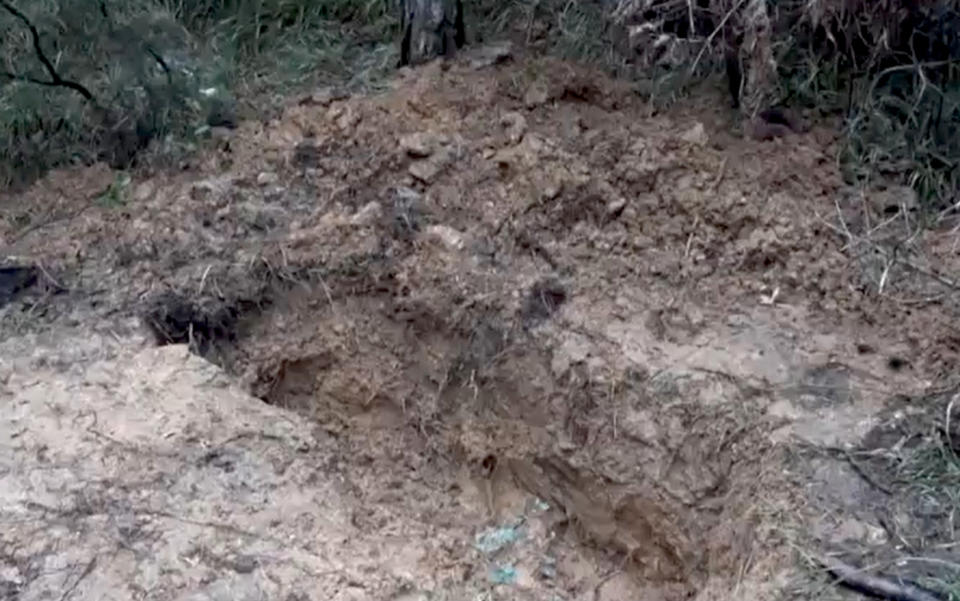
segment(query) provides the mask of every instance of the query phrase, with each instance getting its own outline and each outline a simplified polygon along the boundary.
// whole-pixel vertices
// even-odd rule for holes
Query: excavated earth
[[[827,598],[838,591],[804,588],[803,553],[891,543],[869,508],[879,492],[844,463],[796,450],[852,448],[880,426],[920,411],[956,370],[960,338],[952,299],[930,273],[852,251],[854,236],[895,228],[902,198],[849,191],[840,180],[832,132],[823,125],[795,137],[753,143],[736,135],[717,95],[658,114],[626,87],[565,63],[530,59],[489,65],[467,58],[401,72],[387,93],[357,98],[326,91],[292,101],[279,118],[216,134],[201,157],[178,171],[132,173],[129,181],[101,166],[63,170],[0,202],[5,265],[0,282],[0,594],[4,599],[391,600],[449,599],[626,600]],[[915,236],[947,271],[957,260],[947,232],[929,231]]]

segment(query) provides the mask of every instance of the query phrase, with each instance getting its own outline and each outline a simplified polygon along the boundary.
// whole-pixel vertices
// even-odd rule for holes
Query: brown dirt
[[[492,586],[482,561],[472,558],[459,590],[490,590],[493,598],[773,599],[798,572],[789,544],[819,514],[800,478],[813,477],[786,457],[797,439],[831,449],[856,444],[878,424],[890,397],[919,398],[955,368],[960,345],[951,290],[932,290],[924,303],[904,296],[931,278],[900,266],[887,273],[885,294],[878,297],[868,256],[858,265],[836,232],[838,212],[854,236],[868,205],[844,189],[825,128],[763,142],[739,139],[720,110],[689,106],[658,115],[622,86],[568,64],[534,60],[476,70],[467,59],[402,72],[389,92],[378,96],[292,103],[278,120],[248,123],[181,173],[136,176],[117,204],[100,196],[115,177],[101,167],[57,173],[5,206],[15,207],[0,225],[8,256],[42,266],[59,293],[29,294],[3,308],[4,327],[21,338],[139,315],[159,343],[190,343],[266,403],[296,412],[335,438],[327,477],[349,473],[363,490],[345,498],[366,541],[399,525],[432,520],[453,542],[404,567],[428,594],[445,591],[439,575],[464,562],[469,533],[527,516],[534,498],[550,507],[531,521],[532,535],[496,560],[518,570],[514,584]],[[930,233],[941,266],[956,265],[956,254]]]

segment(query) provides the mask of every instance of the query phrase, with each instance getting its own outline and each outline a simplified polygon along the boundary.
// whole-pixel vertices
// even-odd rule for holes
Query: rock
[[[549,99],[549,91],[545,82],[535,82],[526,90],[524,97],[524,105],[529,109],[535,108],[547,103]]]
[[[212,140],[219,142],[226,142],[233,138],[234,134],[234,130],[230,128],[219,126],[210,127],[209,133]]]
[[[400,147],[410,156],[416,158],[426,158],[433,154],[439,143],[437,136],[427,132],[419,132],[400,137]]]
[[[408,169],[408,173],[416,180],[428,185],[433,183],[439,175],[451,161],[453,157],[449,151],[445,150],[439,152],[435,152],[428,160],[419,160],[412,163]]]
[[[651,444],[656,441],[659,431],[659,427],[655,419],[648,411],[642,409],[640,410],[628,410],[623,417],[620,425],[624,433],[628,436],[641,441]]]
[[[450,226],[442,225],[433,225],[427,228],[426,233],[430,238],[440,241],[450,250],[454,250],[458,251],[464,248],[464,235]]]
[[[356,126],[361,120],[361,115],[350,107],[346,107],[343,113],[336,120],[337,127],[342,130],[350,130]]]
[[[411,203],[417,202],[421,199],[421,194],[411,188],[402,186],[395,188],[394,193],[397,199],[404,202]]]
[[[517,111],[512,111],[504,114],[501,118],[501,125],[505,127],[507,131],[508,138],[511,144],[517,144],[522,140],[527,128],[527,123],[525,117]]]
[[[542,190],[541,196],[543,200],[554,200],[559,197],[563,189],[562,181],[549,185]]]
[[[194,183],[189,190],[189,196],[192,201],[201,201],[211,197],[215,190],[214,186],[208,181]]]
[[[488,45],[473,49],[470,54],[470,66],[474,69],[479,69],[506,62],[512,59],[513,53],[512,43],[508,42]]]
[[[880,191],[871,192],[868,197],[869,204],[877,214],[883,214],[890,215],[905,210],[909,211],[917,209],[919,206],[916,193],[910,186],[891,186],[884,190]]]
[[[562,135],[566,140],[575,140],[581,135],[586,128],[581,117],[578,115],[567,115],[561,118],[561,123],[560,123]]]
[[[699,146],[705,146],[708,142],[708,136],[702,123],[698,122],[685,131],[680,135],[680,139],[687,143]]]
[[[332,102],[345,99],[349,97],[349,93],[341,88],[333,87],[325,87],[317,90],[313,93],[300,99],[299,104],[302,106],[319,105],[318,106],[328,107]]]
[[[346,110],[344,105],[340,104],[338,105],[330,106],[326,113],[326,120],[333,122],[339,119],[343,115]]]
[[[623,211],[627,204],[626,198],[616,198],[607,203],[606,213],[609,218],[617,218]]]
[[[374,224],[382,217],[383,213],[382,205],[376,201],[372,201],[359,210],[350,220],[353,225],[366,226]]]
[[[409,174],[417,180],[429,185],[434,182],[436,178],[442,170],[442,166],[436,162],[432,161],[422,161],[411,164],[408,170]]]
[[[517,166],[523,163],[523,156],[518,150],[518,148],[508,148],[496,152],[491,159],[500,169],[509,169]]]
[[[340,130],[348,130],[354,127],[361,119],[361,115],[351,107],[341,104],[332,104],[325,115],[327,120],[334,123]]]
[[[257,177],[257,184],[263,187],[275,184],[279,181],[279,177],[277,173],[273,172],[261,172]]]
[[[154,195],[155,187],[151,181],[145,181],[137,186],[134,192],[134,200],[137,202],[144,202],[150,199]]]
[[[258,564],[256,558],[249,555],[239,555],[230,562],[234,571],[240,574],[248,574],[253,572],[256,568]]]

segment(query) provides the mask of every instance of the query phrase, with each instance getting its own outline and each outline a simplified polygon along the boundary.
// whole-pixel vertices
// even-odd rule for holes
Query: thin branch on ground
[[[60,598],[60,601],[67,601],[73,594],[82,581],[92,573],[97,564],[98,556],[94,556],[86,565],[83,571],[74,582],[63,594]]]
[[[894,601],[944,601],[939,595],[908,583],[896,582],[883,577],[869,574],[858,568],[834,558],[826,556],[818,556],[813,558],[819,563],[844,586],[870,595]]]
[[[947,442],[951,452],[955,452],[956,448],[952,439],[951,426],[952,411],[955,403],[960,396],[960,394],[955,394],[950,400],[946,408],[945,421],[944,425]]]

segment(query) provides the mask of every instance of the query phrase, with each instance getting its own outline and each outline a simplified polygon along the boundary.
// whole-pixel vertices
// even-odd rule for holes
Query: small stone
[[[438,240],[444,244],[449,250],[462,250],[464,246],[463,234],[450,226],[442,225],[433,225],[426,229],[427,235],[434,239]]]
[[[138,185],[134,193],[134,199],[138,202],[144,202],[153,196],[155,188],[152,182],[148,181]]]
[[[214,191],[213,185],[208,182],[200,182],[191,185],[189,192],[190,199],[194,201],[201,201],[210,197]]]
[[[401,137],[400,142],[400,147],[410,156],[416,158],[425,158],[431,156],[434,152],[438,141],[434,135],[424,132],[418,132]]]
[[[257,177],[257,184],[264,187],[278,183],[279,178],[278,174],[274,172],[261,172]]]
[[[307,105],[317,105],[326,107],[336,100],[342,100],[348,98],[349,94],[343,89],[334,87],[328,87],[319,89],[312,94],[301,98],[299,104],[303,106]]]
[[[426,184],[430,184],[434,182],[436,178],[442,170],[442,166],[436,162],[432,161],[420,161],[410,165],[408,172],[412,177]]]
[[[708,136],[702,123],[698,122],[680,135],[680,139],[688,143],[700,146],[705,146],[708,141]]]
[[[623,211],[626,206],[627,202],[624,198],[619,198],[611,201],[607,204],[606,210],[607,216],[611,218],[615,218],[619,216]]]
[[[501,125],[506,128],[509,141],[513,144],[517,144],[522,140],[527,128],[527,121],[523,115],[516,111],[512,111],[504,114],[501,118]]]
[[[252,573],[257,568],[257,561],[254,557],[247,555],[238,555],[232,562],[232,567],[235,572],[242,574]]]
[[[341,104],[337,104],[339,105],[334,105],[329,108],[326,114],[327,121],[336,121],[346,112],[346,107]]]
[[[502,169],[508,169],[515,165],[519,160],[517,149],[513,148],[499,150],[493,155],[492,160]]]
[[[571,366],[570,358],[563,354],[559,353],[555,353],[551,360],[551,371],[555,378],[559,378],[565,375]]]
[[[351,219],[352,225],[365,226],[371,225],[381,218],[383,212],[381,204],[376,201],[372,201],[359,210]]]
[[[546,104],[549,99],[549,92],[545,83],[541,82],[536,82],[528,88],[524,96],[524,105],[529,109],[535,108],[544,104]]]
[[[397,198],[398,199],[408,203],[419,201],[421,197],[421,194],[415,190],[411,188],[403,186],[398,186],[394,191]]]
[[[504,43],[495,44],[482,47],[474,50],[470,62],[471,69],[479,69],[502,63],[511,59],[513,54],[512,44],[509,41]]]
[[[542,192],[542,198],[545,200],[554,200],[559,197],[562,191],[562,183],[548,185]]]
[[[213,126],[209,131],[211,139],[220,142],[228,141],[234,137],[234,130],[223,126]]]
[[[870,206],[879,214],[884,214],[888,215],[897,213],[904,209],[908,211],[915,210],[919,207],[916,193],[910,186],[893,186],[881,191],[875,191],[868,195],[867,199]]]
[[[340,115],[336,122],[339,129],[344,130],[349,130],[356,126],[361,121],[361,117],[359,113],[349,108],[347,108],[342,115]]]

